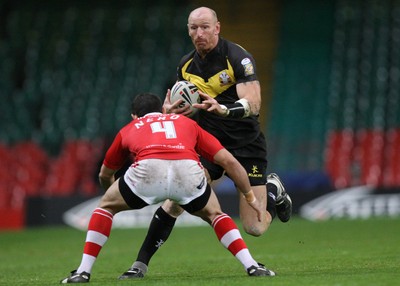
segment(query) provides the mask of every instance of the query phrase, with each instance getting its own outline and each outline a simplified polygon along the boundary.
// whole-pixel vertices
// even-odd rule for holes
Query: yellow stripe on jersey
[[[182,71],[182,75],[184,79],[191,82],[196,85],[198,89],[205,93],[214,98],[225,91],[230,87],[236,83],[236,78],[235,80],[234,71],[228,59],[227,62],[228,69],[223,70],[212,76],[205,81],[202,77],[198,76],[199,75],[192,74],[186,71],[189,65],[193,59],[191,59],[184,64],[181,70]]]

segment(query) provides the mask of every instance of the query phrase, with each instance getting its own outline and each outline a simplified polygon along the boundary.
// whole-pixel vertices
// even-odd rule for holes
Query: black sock
[[[276,205],[277,187],[273,184],[271,183],[267,183],[267,210],[270,214],[273,220],[276,216]]]
[[[137,260],[147,265],[149,265],[150,260],[155,253],[168,238],[175,224],[176,218],[172,217],[168,214],[167,214],[160,206],[155,213],[150,224],[148,232],[146,237],[144,241],[138,254]]]

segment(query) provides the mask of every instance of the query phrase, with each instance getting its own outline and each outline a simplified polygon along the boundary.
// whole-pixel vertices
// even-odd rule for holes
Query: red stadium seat
[[[359,184],[363,185],[367,185],[378,186],[382,185],[383,154],[385,141],[385,134],[383,130],[361,130],[357,132],[357,148],[355,164],[358,165],[360,171],[359,178]]]
[[[400,129],[391,129],[386,134],[385,157],[383,175],[383,184],[389,187],[400,186]]]
[[[328,174],[332,179],[336,188],[343,188],[349,186],[351,183],[351,170],[352,156],[354,145],[355,136],[352,130],[346,129],[348,130],[333,131],[329,133],[325,155],[325,168]]]

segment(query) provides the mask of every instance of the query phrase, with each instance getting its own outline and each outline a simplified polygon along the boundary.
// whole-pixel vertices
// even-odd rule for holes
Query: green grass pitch
[[[265,264],[277,273],[277,277],[248,277],[241,265],[233,256],[220,245],[210,227],[176,227],[170,238],[153,259],[145,279],[120,281],[116,278],[130,266],[145,235],[147,229],[114,229],[109,240],[103,249],[94,267],[90,284],[101,285],[222,285],[308,285],[400,285],[400,219],[388,218],[380,218],[364,220],[334,220],[323,222],[310,222],[297,217],[285,224],[274,221],[268,232],[259,238],[243,235],[255,259]],[[0,232],[0,285],[55,285],[79,264],[85,236],[85,232],[66,227],[47,228],[47,227],[14,232]]]

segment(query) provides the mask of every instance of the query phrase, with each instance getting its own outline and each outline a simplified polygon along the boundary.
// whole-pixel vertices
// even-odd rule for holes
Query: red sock
[[[253,265],[257,265],[257,263],[252,257],[235,223],[229,215],[225,214],[221,214],[215,218],[212,222],[212,226],[220,242],[243,264],[246,269]]]
[[[106,242],[110,234],[113,220],[113,215],[109,212],[105,210],[100,208],[96,208],[92,214],[88,227],[88,230],[85,243],[82,260],[77,272],[80,273],[84,271],[90,273],[94,263],[97,257],[103,246]]]

